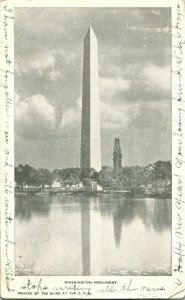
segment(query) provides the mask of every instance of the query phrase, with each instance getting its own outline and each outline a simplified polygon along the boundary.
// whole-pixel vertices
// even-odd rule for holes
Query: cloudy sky
[[[15,13],[15,165],[28,163],[36,167],[41,167],[50,169],[79,166],[80,160],[81,103],[82,87],[83,41],[89,26],[92,26],[97,37],[98,41],[101,113],[101,131],[102,165],[112,164],[112,149],[115,136],[120,138],[124,165],[145,165],[160,160],[171,160],[171,48],[170,9],[166,8],[36,8],[16,8]],[[62,107],[63,115],[61,125],[57,126],[57,107]]]

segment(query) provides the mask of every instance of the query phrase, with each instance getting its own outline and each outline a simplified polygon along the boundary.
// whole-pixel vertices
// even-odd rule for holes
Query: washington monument
[[[98,63],[98,52],[97,39],[93,30],[91,26],[89,29],[85,37],[84,42],[83,72],[83,80],[82,103],[82,112],[81,135],[81,168],[93,168],[97,171],[101,171],[101,150],[100,127],[100,115],[99,92],[99,86]]]

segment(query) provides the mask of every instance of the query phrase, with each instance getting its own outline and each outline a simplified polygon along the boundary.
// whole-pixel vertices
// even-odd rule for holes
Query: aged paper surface
[[[185,153],[184,130],[185,110],[184,83],[185,61],[185,14],[183,1],[74,1],[2,1],[0,5],[1,43],[0,49],[1,65],[0,87],[1,99],[1,267],[1,294],[3,298],[17,299],[47,299],[86,298],[101,299],[105,298],[120,299],[147,298],[176,299],[183,298],[185,294],[185,201],[184,195]]]

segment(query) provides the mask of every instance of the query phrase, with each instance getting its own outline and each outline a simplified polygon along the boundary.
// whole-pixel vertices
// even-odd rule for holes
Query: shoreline
[[[149,198],[147,199],[154,198],[167,199],[172,197],[173,196],[169,193],[144,193],[140,194],[129,191],[117,190],[111,190],[95,191],[75,190],[29,190],[23,189],[25,190],[16,191],[15,189],[15,195],[23,195],[27,197],[30,196],[45,196],[49,195],[50,196],[60,194],[66,194],[66,196],[76,196],[80,195],[93,196],[100,196],[102,195],[106,197],[106,196],[111,195],[117,196],[119,199],[122,195],[123,197],[128,199],[135,198]]]

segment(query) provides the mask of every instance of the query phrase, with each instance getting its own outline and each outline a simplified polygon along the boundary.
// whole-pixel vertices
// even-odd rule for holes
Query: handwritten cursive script
[[[185,202],[183,196],[184,178],[183,176],[185,164],[184,149],[184,130],[185,108],[185,101],[183,98],[183,78],[184,52],[184,48],[185,44],[183,27],[184,19],[183,9],[182,4],[178,1],[176,8],[176,17],[175,22],[173,25],[173,33],[172,54],[173,62],[172,79],[173,85],[172,100],[176,102],[174,102],[174,109],[176,117],[174,121],[174,126],[175,130],[173,132],[175,149],[174,172],[173,176],[174,190],[174,215],[175,219],[174,226],[174,231],[175,235],[173,249],[173,253],[174,261],[173,270],[175,277],[175,284],[177,288],[181,287],[180,291],[175,294],[176,295],[182,291],[182,283],[184,275],[183,272],[184,272],[183,267],[185,252],[185,245],[183,239],[183,214],[185,206]]]
[[[11,44],[10,27],[13,28],[14,13],[13,8],[4,5],[3,10],[3,14],[4,18],[3,20],[4,30],[2,43],[2,48],[4,52],[4,64],[1,70],[1,78],[0,87],[2,90],[2,99],[4,107],[5,118],[4,125],[4,136],[3,143],[4,147],[3,149],[4,167],[3,171],[4,183],[3,181],[4,187],[3,193],[4,195],[3,203],[4,217],[4,227],[5,229],[3,233],[4,238],[4,245],[5,261],[4,259],[5,283],[6,289],[8,292],[12,292],[15,290],[13,286],[14,280],[14,262],[12,259],[12,255],[14,247],[13,234],[13,211],[11,211],[10,206],[12,207],[12,202],[13,190],[14,186],[12,172],[13,174],[13,165],[12,160],[13,156],[12,149],[12,145],[13,141],[10,141],[10,130],[13,131],[12,123],[13,109],[13,90],[12,90],[14,74],[12,65],[13,57],[11,50]]]

